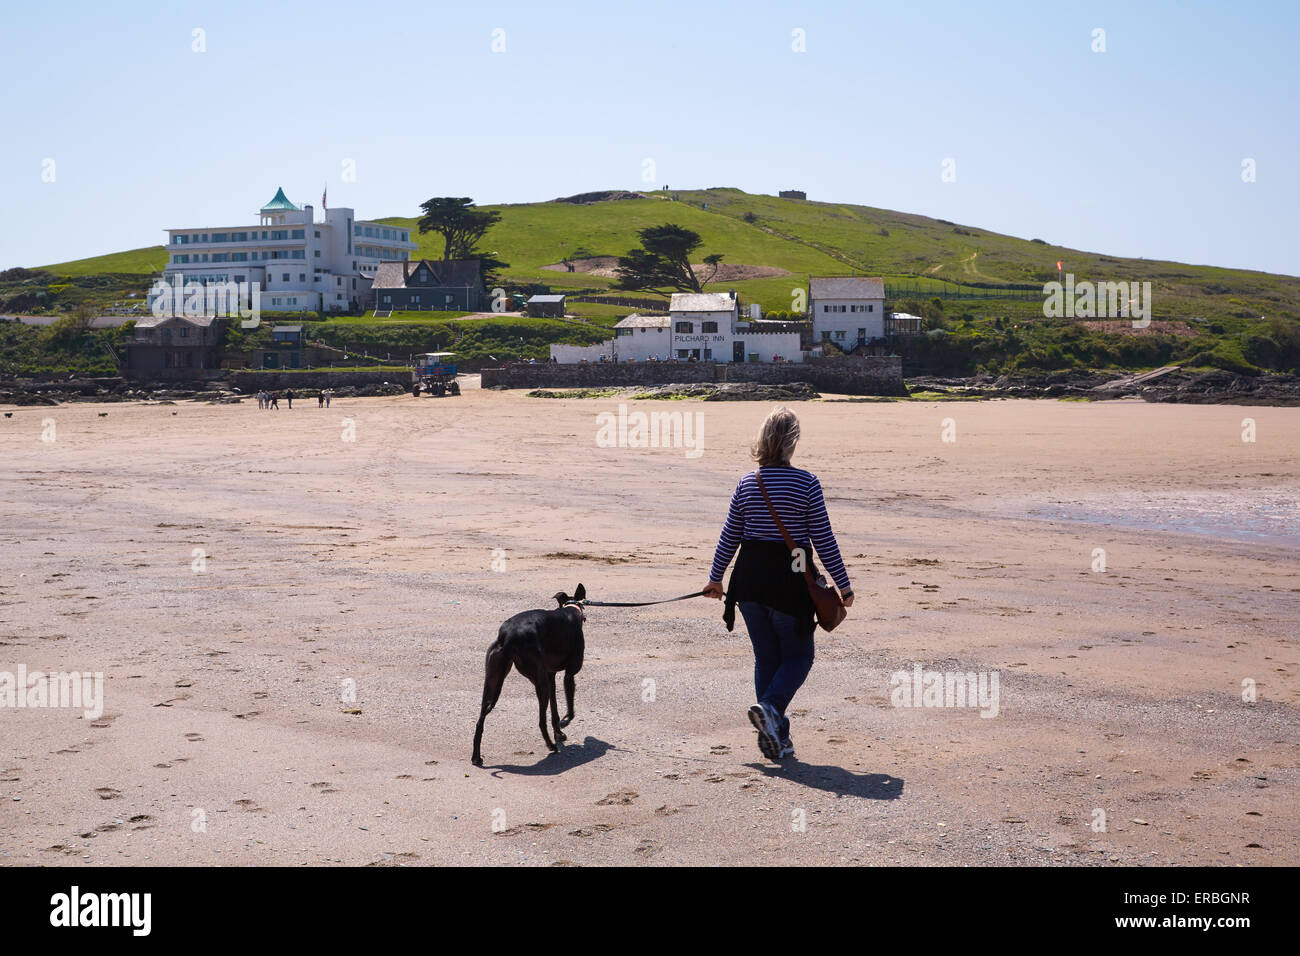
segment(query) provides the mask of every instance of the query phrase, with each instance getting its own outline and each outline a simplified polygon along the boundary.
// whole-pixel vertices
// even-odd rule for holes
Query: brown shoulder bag
[[[812,559],[811,554],[806,554],[803,572],[808,590],[814,606],[817,623],[829,633],[847,617],[847,611],[839,594],[834,588],[820,585],[815,578],[809,565]],[[759,474],[757,469],[755,473],[756,482],[771,515],[792,554],[799,548],[787,530],[776,511]]]

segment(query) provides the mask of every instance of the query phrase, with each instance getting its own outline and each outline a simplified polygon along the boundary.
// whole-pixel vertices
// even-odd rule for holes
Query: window
[[[302,229],[296,229],[291,232],[291,238],[296,239],[305,239],[305,231]]]
[[[677,322],[675,328],[675,332],[688,334],[693,333],[694,329],[693,323],[688,321]]]
[[[410,303],[418,305],[421,300],[419,295],[410,295]]]
[[[305,278],[305,273],[300,273],[299,276],[299,282],[301,283],[305,283],[306,279]]]
[[[867,307],[867,311],[870,312],[874,312],[874,304],[869,304]]]
[[[381,297],[384,304],[391,304],[392,299],[391,295],[385,295]]]
[[[282,273],[282,281],[286,282],[290,281],[290,273]]]
[[[829,313],[830,309],[830,305],[823,305],[823,312],[825,313]]]
[[[845,338],[845,332],[841,330],[837,330],[835,333],[835,341],[843,341]]]
[[[322,236],[321,235],[319,230],[315,230],[314,233],[314,238],[318,239]]]
[[[718,323],[715,321],[703,321],[701,331],[704,333],[718,333]]]

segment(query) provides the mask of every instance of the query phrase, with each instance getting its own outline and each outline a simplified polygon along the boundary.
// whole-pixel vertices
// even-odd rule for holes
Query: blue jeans
[[[792,616],[757,603],[744,601],[737,604],[746,624],[755,654],[754,677],[757,700],[774,708],[780,716],[782,738],[788,738],[790,725],[785,711],[810,671],[814,658],[813,622],[811,627],[802,624]]]

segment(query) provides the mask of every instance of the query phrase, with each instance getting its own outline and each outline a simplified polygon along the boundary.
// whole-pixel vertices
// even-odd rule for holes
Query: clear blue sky
[[[0,266],[41,264],[162,243],[164,227],[246,224],[281,184],[295,202],[316,202],[328,182],[330,205],[353,206],[361,217],[411,215],[431,195],[467,195],[482,203],[536,201],[599,188],[735,186],[756,193],[803,187],[811,198],[897,209],[1088,250],[1298,274],[1300,193],[1300,2],[765,2],[353,2],[6,4],[0,16],[0,130]],[[1256,160],[1257,182],[1242,183],[1242,159]],[[1092,53],[1094,28],[1105,29],[1106,53]],[[940,181],[945,158],[955,160],[956,182]],[[355,160],[356,182],[341,180],[344,159]],[[195,28],[205,31],[206,53],[192,52]],[[805,31],[806,53],[791,50],[796,28]],[[654,160],[656,183],[641,181],[646,158]],[[504,30],[505,53],[491,51],[495,29]],[[55,182],[41,181],[45,159],[54,159]]]

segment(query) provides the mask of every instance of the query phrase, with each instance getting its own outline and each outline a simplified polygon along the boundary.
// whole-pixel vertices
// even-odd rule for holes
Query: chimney
[[[410,267],[410,263],[408,258],[407,260],[403,260],[403,272],[404,282],[409,281]]]
[[[733,287],[729,292],[730,297],[734,300],[736,297],[736,293]]]

